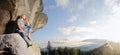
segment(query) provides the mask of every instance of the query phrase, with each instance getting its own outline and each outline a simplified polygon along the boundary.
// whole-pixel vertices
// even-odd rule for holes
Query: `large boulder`
[[[40,53],[40,49],[38,45],[34,42],[32,42],[33,45],[29,47],[27,45],[23,38],[18,34],[16,33],[12,33],[14,34],[8,34],[0,35],[0,55],[42,55]]]
[[[43,10],[43,5],[42,0],[0,0],[0,34],[3,34],[14,33],[16,28],[16,21],[19,16],[23,14],[25,14],[29,20],[33,27],[33,32],[45,26],[47,23],[48,18],[47,15],[42,12]]]

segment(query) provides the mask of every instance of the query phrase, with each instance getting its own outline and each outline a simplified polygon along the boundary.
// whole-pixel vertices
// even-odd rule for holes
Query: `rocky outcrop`
[[[15,32],[16,24],[16,22],[15,22],[18,17],[23,14],[25,14],[29,20],[33,27],[33,32],[37,30],[38,29],[42,28],[43,27],[47,24],[47,19],[48,21],[47,15],[42,12],[43,10],[43,5],[42,0],[0,0],[0,34],[4,34],[13,33]]]
[[[42,55],[40,53],[40,49],[38,45],[34,42],[32,42],[33,45],[29,47],[27,45],[23,38],[18,34],[16,33],[12,33],[14,34],[8,34],[0,35],[0,55]]]
[[[34,32],[39,29],[45,26],[47,23],[48,18],[46,14],[42,12],[43,10],[43,5],[42,0],[0,0],[0,55],[41,55],[40,53],[40,49],[38,45],[34,42],[31,43],[34,44],[30,47],[28,47],[26,43],[22,37],[18,34],[16,33],[15,35],[16,30],[17,26],[16,25],[17,17],[18,19],[20,15],[25,14],[31,24],[33,28],[33,32]],[[10,33],[14,33],[14,34],[10,34]]]
[[[118,42],[107,42],[107,43],[100,47],[90,51],[90,52],[89,51],[89,55],[92,55],[93,54],[93,55],[120,55],[120,43]],[[91,54],[90,53],[92,53]]]

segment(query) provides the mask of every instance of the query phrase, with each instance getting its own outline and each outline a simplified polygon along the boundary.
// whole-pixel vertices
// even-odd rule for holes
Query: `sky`
[[[44,11],[43,12],[48,15],[48,21],[47,25],[43,27],[44,28],[38,30],[34,33],[32,35],[33,40],[34,40],[40,44],[43,43],[50,41],[56,41],[60,42],[64,41],[68,42],[73,41],[80,41],[86,39],[103,39],[111,41],[120,42],[120,10],[120,1],[118,0],[43,0],[44,7]]]

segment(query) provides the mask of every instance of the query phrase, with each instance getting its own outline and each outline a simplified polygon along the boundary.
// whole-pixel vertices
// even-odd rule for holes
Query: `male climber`
[[[18,17],[17,23],[18,29],[17,29],[20,35],[21,35],[28,45],[28,46],[32,46],[32,43],[29,41],[31,41],[30,34],[32,30],[32,28],[27,19],[25,16],[26,15],[22,15],[19,19]]]

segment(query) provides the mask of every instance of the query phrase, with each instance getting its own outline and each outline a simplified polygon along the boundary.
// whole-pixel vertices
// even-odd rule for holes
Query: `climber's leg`
[[[19,34],[20,34],[27,44],[29,46],[31,46],[32,45],[24,33],[20,30],[18,30]]]
[[[25,29],[25,31],[29,34],[25,36],[27,36],[29,40],[31,40],[30,35],[32,31],[32,27],[30,26],[26,26]]]
[[[18,31],[19,33],[26,42],[28,42],[28,40],[25,34],[20,30]]]

